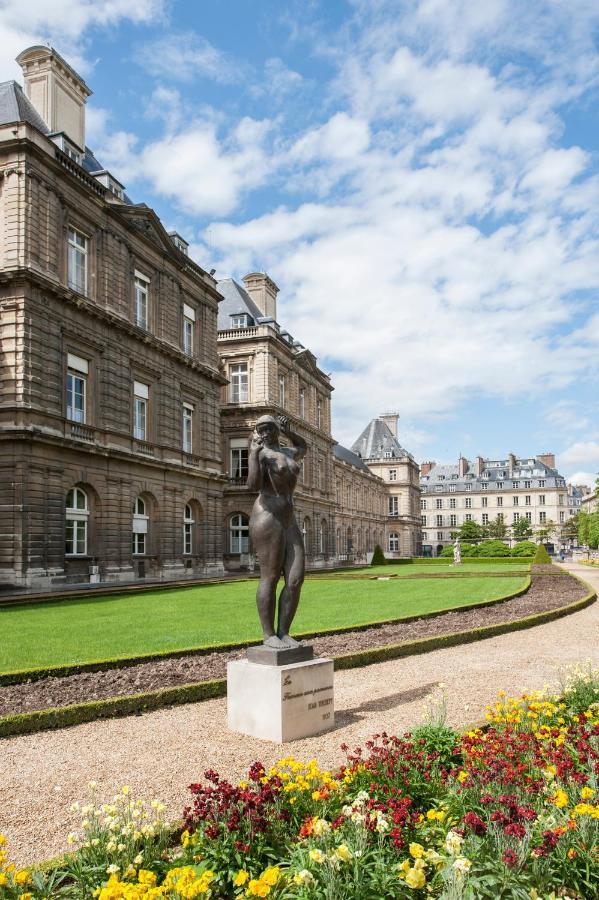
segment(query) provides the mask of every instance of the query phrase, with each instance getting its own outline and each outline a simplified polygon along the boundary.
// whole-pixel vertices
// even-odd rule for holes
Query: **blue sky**
[[[190,239],[192,254],[201,265],[238,278],[255,269],[266,270],[280,287],[279,318],[334,376],[334,436],[350,445],[373,415],[394,410],[400,413],[400,438],[418,459],[454,460],[458,454],[499,456],[554,451],[565,475],[590,482],[599,468],[599,265],[597,139],[599,8],[594,0],[355,0],[178,2],[162,0],[68,0],[0,1],[1,78],[21,78],[13,56],[33,42],[50,41],[95,90],[89,103],[88,143],[136,201],[151,204],[166,224]]]

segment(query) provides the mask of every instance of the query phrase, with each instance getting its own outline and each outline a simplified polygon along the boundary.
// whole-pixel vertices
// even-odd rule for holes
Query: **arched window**
[[[87,556],[88,528],[89,510],[87,494],[80,488],[73,488],[67,492],[65,507],[66,533],[65,548],[65,554],[72,556]]]
[[[133,507],[132,530],[132,553],[135,555],[143,555],[147,553],[147,542],[149,526],[149,518],[146,501],[141,497],[137,497],[134,502]]]
[[[312,551],[311,524],[309,516],[303,519],[302,532],[304,541],[304,545],[307,555],[310,555]]]
[[[193,509],[191,504],[186,504],[184,509],[183,540],[183,555],[190,555],[194,552],[193,543],[193,528],[195,524]]]
[[[230,536],[230,554],[246,554],[249,550],[249,518],[245,515],[240,513],[232,516],[230,520],[230,526],[229,530]]]
[[[328,543],[327,538],[327,523],[325,519],[321,519],[319,531],[319,554],[326,555],[328,550],[327,543]]]
[[[399,534],[396,532],[390,532],[388,539],[388,550],[391,552],[399,552]]]

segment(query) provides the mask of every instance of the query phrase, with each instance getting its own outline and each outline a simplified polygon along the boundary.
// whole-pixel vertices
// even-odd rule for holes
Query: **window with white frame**
[[[487,525],[489,524],[489,514],[487,513],[483,513],[482,516],[482,525],[486,526]]]
[[[518,512],[514,512],[513,515],[513,522],[516,523],[520,520],[520,513]]]
[[[388,480],[391,481],[397,481],[397,469],[389,469],[388,472]]]
[[[438,531],[437,534],[437,539],[438,541],[442,541],[444,538],[443,532],[442,531]]]
[[[302,386],[299,391],[299,414],[301,418],[305,418],[305,390]]]
[[[193,530],[195,523],[193,511],[191,504],[186,504],[184,508],[183,533],[183,555],[191,555],[193,552]]]
[[[230,469],[231,477],[237,480],[243,480],[247,479],[248,474],[249,452],[247,439],[243,438],[234,438],[230,440]]]
[[[564,511],[560,511],[559,514],[559,521],[560,523],[564,523],[565,519],[565,515]]]
[[[467,491],[471,491],[472,487],[472,484],[468,483],[469,484],[465,484],[464,489]]]
[[[454,484],[450,484],[448,487],[448,491],[453,493],[454,492],[456,491],[456,485]]]
[[[134,439],[139,440],[146,441],[148,432],[148,414],[149,386],[145,383],[134,381],[134,423],[133,421]]]
[[[133,506],[132,527],[132,551],[133,555],[143,555],[147,553],[147,544],[149,528],[149,518],[146,501],[141,497],[137,497],[134,502]]]
[[[67,418],[72,421],[80,423],[86,423],[86,409],[87,379],[89,372],[89,366],[88,361],[72,353],[68,353],[67,358]]]
[[[193,420],[194,408],[192,404],[187,403],[183,403],[182,410],[182,443],[184,452],[190,454],[193,452]]]
[[[427,517],[424,515],[422,515],[421,518],[421,524],[424,526],[428,525],[427,524]]]
[[[470,497],[466,497],[465,500],[465,508],[469,508],[468,509],[472,508],[472,498]]]
[[[88,527],[89,511],[87,494],[80,488],[73,488],[66,494],[65,513],[65,554],[69,556],[87,556]]]
[[[487,498],[486,496],[481,498],[481,504],[483,508],[486,508],[488,505],[488,496]]]
[[[530,523],[532,522],[532,512],[526,512],[525,515],[526,520]]]
[[[473,517],[472,518],[472,514],[465,514],[464,519],[465,522],[471,522]]]
[[[531,504],[531,495],[525,495],[525,506],[530,506]]]
[[[441,498],[437,498],[436,501],[436,508],[438,509],[442,509],[443,507],[443,499]]]
[[[451,509],[455,509],[457,505],[457,501],[456,498],[450,498],[449,501],[449,508]]]
[[[420,504],[420,508],[424,510],[427,509],[427,500],[425,499],[421,499]]]
[[[542,488],[543,487],[545,487],[545,481],[544,479],[540,479],[538,483],[538,486]]]
[[[503,483],[502,481],[498,481],[497,484],[497,489],[499,490],[503,489]]]
[[[88,285],[88,264],[89,240],[87,236],[73,227],[69,227],[67,233],[68,252],[67,255],[67,279],[68,287],[82,294],[86,294]]]
[[[388,538],[388,548],[389,552],[399,552],[399,534],[396,532],[390,532]]]
[[[196,317],[195,309],[187,304],[183,304],[183,332],[182,336],[183,342],[183,350],[185,354],[190,356],[193,355],[194,345],[194,333]]]
[[[502,513],[498,513],[497,515],[497,519],[499,522],[503,522],[504,520],[504,514]]]
[[[503,505],[503,498],[502,496],[498,496],[497,499],[497,505],[498,507],[502,507]]]
[[[232,403],[245,403],[249,401],[248,378],[248,366],[247,362],[231,364],[229,369],[230,383],[230,398]]]
[[[480,488],[481,486],[481,490],[486,491],[488,488],[488,483],[481,483]]]
[[[399,513],[398,496],[390,496],[388,499],[388,510],[390,516],[397,516]]]
[[[317,426],[318,428],[322,428],[323,421],[322,414],[322,401],[318,398],[317,405]]]
[[[532,484],[533,483],[529,480],[525,480],[524,485],[525,489],[530,489]]]
[[[231,316],[231,329],[238,329],[246,327],[248,323],[248,318],[246,314],[237,314]]]
[[[230,520],[229,533],[229,539],[230,553],[236,555],[248,553],[249,547],[249,519],[245,514],[239,513],[232,516]]]
[[[443,516],[441,515],[437,515],[436,518],[436,524],[439,528],[439,526],[443,526]]]
[[[543,511],[539,513],[539,520],[540,524],[545,524],[547,520],[547,513]]]
[[[517,496],[513,496],[513,506],[518,506],[519,504],[519,497]]]
[[[139,328],[148,329],[148,305],[149,283],[149,278],[136,270],[134,280],[134,313],[135,323]]]
[[[455,514],[451,514],[449,518],[449,525],[453,527],[457,526],[457,515]]]
[[[281,407],[285,407],[286,399],[286,379],[284,374],[279,374],[279,404]]]
[[[545,505],[545,495],[543,494],[544,495],[539,495],[539,505]]]

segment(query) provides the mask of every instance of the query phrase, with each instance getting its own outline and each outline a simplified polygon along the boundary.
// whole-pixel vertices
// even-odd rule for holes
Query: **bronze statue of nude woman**
[[[248,489],[258,492],[250,518],[249,530],[252,543],[260,564],[260,580],[257,592],[257,605],[264,638],[264,645],[279,650],[302,646],[288,634],[298,605],[304,576],[305,556],[303,537],[295,518],[293,506],[293,496],[302,460],[308,450],[304,439],[290,429],[289,420],[283,416],[264,415],[257,420],[250,442],[249,453]],[[275,629],[276,589],[281,574],[284,579],[284,586],[279,597],[278,618]],[[293,447],[281,447],[278,442],[281,431],[289,440]]]

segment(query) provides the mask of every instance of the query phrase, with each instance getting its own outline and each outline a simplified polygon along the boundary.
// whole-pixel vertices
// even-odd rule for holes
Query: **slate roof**
[[[487,490],[497,490],[499,482],[507,488],[512,486],[507,482],[530,480],[533,487],[538,487],[538,479],[544,480],[547,488],[555,486],[564,480],[560,473],[534,457],[516,458],[510,475],[510,463],[508,459],[502,460],[483,459],[482,471],[485,477],[476,474],[474,464],[466,459],[466,474],[459,476],[459,464],[437,464],[425,475],[420,475],[420,484],[423,491],[437,490],[446,491],[450,483],[453,491],[463,491],[468,484],[470,490],[480,490],[483,483]]]
[[[25,122],[33,126],[45,135],[49,135],[49,129],[18,83],[14,81],[0,82],[0,125],[9,124],[19,122]]]
[[[397,439],[390,430],[385,421],[377,417],[370,422],[352,446],[351,450],[365,460],[374,459],[412,457],[399,443]]]
[[[340,444],[333,445],[333,455],[338,459],[355,467],[356,468],[371,474],[370,471],[363,461],[360,456]]]
[[[252,326],[265,317],[244,288],[231,278],[218,281],[218,289],[224,298],[219,304],[217,329],[221,331],[231,329],[231,315],[245,314],[250,317],[247,325]]]

